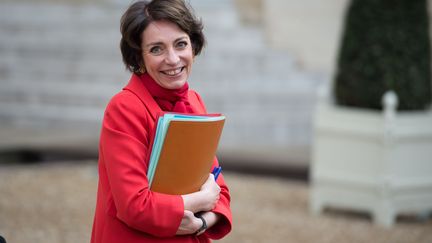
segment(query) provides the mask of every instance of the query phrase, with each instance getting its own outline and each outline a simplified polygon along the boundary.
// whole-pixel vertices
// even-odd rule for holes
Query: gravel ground
[[[310,243],[343,242],[428,243],[432,242],[432,219],[422,220],[410,216],[399,217],[396,225],[391,229],[386,229],[373,225],[367,215],[336,210],[329,210],[319,217],[312,216],[307,212],[308,194],[308,183],[302,181],[225,172],[225,177],[231,189],[234,224],[233,232],[220,242],[295,242]],[[70,162],[48,162],[32,164],[0,163],[0,235],[4,236],[8,243],[42,242],[47,243],[89,242],[97,184],[96,161],[72,161]]]

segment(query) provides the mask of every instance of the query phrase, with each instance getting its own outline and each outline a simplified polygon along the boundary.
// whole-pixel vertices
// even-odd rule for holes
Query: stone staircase
[[[124,70],[118,46],[119,38],[119,17],[127,6],[119,0],[93,4],[64,4],[21,2],[0,3],[0,149],[23,147],[36,148],[60,147],[95,150],[104,108],[110,97],[125,85],[130,75]],[[323,81],[322,77],[300,70],[290,55],[272,49],[266,45],[262,30],[257,27],[240,25],[232,2],[228,0],[194,0],[190,3],[204,22],[208,45],[196,60],[190,82],[192,87],[200,92],[206,102],[209,112],[222,112],[228,117],[221,143],[220,153],[228,157],[241,157],[246,160],[258,160],[265,159],[285,163],[289,161],[307,163],[311,138],[312,112],[315,101],[316,87]]]

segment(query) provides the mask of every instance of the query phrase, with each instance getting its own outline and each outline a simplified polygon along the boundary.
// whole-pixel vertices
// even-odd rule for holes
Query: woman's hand
[[[181,223],[176,233],[176,235],[185,235],[192,234],[196,233],[201,226],[202,222],[199,218],[195,217],[193,212],[186,210],[185,210],[182,218]]]
[[[200,191],[190,194],[182,195],[185,210],[193,211],[191,212],[195,213],[205,211],[209,211],[213,209],[216,205],[220,197],[220,189],[219,185],[215,182],[213,174],[209,174],[209,176],[204,184],[201,186]]]
[[[202,192],[207,200],[204,202],[202,211],[209,211],[213,209],[216,205],[220,197],[220,192],[221,190],[218,184],[215,182],[214,175],[210,173],[209,177],[208,178],[205,183],[201,186],[200,192]]]
[[[196,217],[195,216],[191,211],[185,210],[184,213],[181,223],[176,233],[176,235],[181,235],[196,234],[197,231],[201,228],[202,224],[202,220]],[[212,212],[206,212],[202,214],[202,216],[205,220],[208,228],[209,228],[216,224],[220,217],[221,216]],[[197,234],[198,236],[206,231],[202,231]]]

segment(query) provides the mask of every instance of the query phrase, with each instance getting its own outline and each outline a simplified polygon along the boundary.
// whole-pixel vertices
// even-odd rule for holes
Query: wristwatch
[[[202,215],[200,214],[196,214],[195,216],[201,219],[203,224],[202,225],[196,232],[197,235],[203,232],[207,229],[207,225],[206,221]]]

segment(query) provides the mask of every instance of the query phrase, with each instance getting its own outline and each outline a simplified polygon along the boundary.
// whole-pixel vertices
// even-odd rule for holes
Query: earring
[[[145,67],[143,66],[139,68],[139,72],[142,74],[144,74],[146,71]]]

